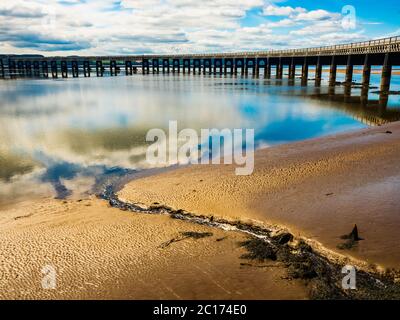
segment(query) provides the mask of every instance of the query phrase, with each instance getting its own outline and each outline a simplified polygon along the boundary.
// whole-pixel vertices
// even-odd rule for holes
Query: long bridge
[[[282,79],[284,67],[288,68],[288,80],[295,80],[297,66],[301,66],[301,85],[307,85],[310,66],[315,67],[315,85],[320,87],[322,78],[323,66],[329,66],[329,86],[335,87],[338,66],[345,66],[345,95],[349,93],[353,79],[353,72],[354,66],[362,66],[362,96],[367,93],[370,85],[371,66],[382,66],[380,92],[384,99],[389,92],[393,66],[400,66],[400,36],[354,43],[303,49],[259,51],[229,53],[179,54],[111,56],[70,56],[66,57],[56,56],[50,57],[34,56],[30,57],[13,55],[5,56],[0,56],[0,78],[14,78],[20,76],[33,76],[58,78],[60,76],[64,78],[70,76],[79,78],[80,72],[85,77],[90,77],[94,69],[95,75],[101,77],[107,71],[112,76],[117,76],[124,67],[126,76],[139,72],[143,74],[158,73],[179,73],[235,75],[248,75],[250,71],[253,76],[259,77],[262,69],[262,76],[268,80],[272,75],[277,79]],[[275,74],[271,75],[273,69]]]

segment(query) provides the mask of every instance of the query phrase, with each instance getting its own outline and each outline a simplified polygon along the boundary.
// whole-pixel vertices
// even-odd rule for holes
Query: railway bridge
[[[309,68],[313,68],[315,75],[313,80],[316,86],[320,86],[323,72],[327,66],[329,74],[329,86],[333,88],[337,83],[338,66],[345,66],[345,95],[350,95],[353,80],[354,66],[362,66],[362,96],[366,95],[370,86],[371,66],[382,66],[380,89],[380,93],[383,98],[389,94],[393,66],[400,66],[400,36],[394,37],[361,42],[312,48],[225,53],[142,55],[116,56],[72,56],[64,57],[58,56],[46,57],[36,56],[32,57],[16,56],[0,56],[0,78],[33,77],[77,77],[81,76],[88,77],[92,75],[101,77],[105,74],[115,76],[122,72],[129,76],[135,73],[150,74],[159,73],[190,74],[241,75],[246,76],[250,74],[255,77],[273,78],[280,79],[287,76],[290,82],[295,80],[297,74],[296,69],[301,69],[300,77],[302,85],[307,85],[309,81]],[[284,75],[284,67],[287,71]]]

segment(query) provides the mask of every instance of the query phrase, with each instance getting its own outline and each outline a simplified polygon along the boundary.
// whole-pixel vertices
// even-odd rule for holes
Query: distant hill
[[[44,57],[43,55],[35,54],[12,54],[8,55],[0,54],[0,58],[16,57],[29,58],[39,58]]]

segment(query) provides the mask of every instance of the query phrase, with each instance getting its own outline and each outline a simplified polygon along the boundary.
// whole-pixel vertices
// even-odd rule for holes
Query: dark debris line
[[[232,222],[202,215],[195,215],[180,209],[176,210],[156,203],[148,208],[119,200],[112,186],[107,186],[99,197],[109,201],[110,206],[126,211],[150,214],[168,214],[172,218],[223,229],[244,232],[249,236],[248,240],[238,244],[248,251],[240,258],[259,262],[274,261],[280,263],[287,269],[288,279],[302,279],[309,290],[309,298],[315,299],[400,299],[400,284],[396,281],[400,276],[399,270],[389,270],[384,273],[357,270],[356,277],[357,290],[346,290],[342,288],[342,280],[345,275],[341,272],[343,266],[331,261],[313,250],[313,248],[302,240],[294,241],[293,235],[287,232],[281,232],[276,234],[271,230],[236,221]],[[173,239],[168,243],[163,244],[165,248],[172,243],[193,236],[189,234],[182,234],[180,238]],[[210,236],[201,234],[201,237]]]

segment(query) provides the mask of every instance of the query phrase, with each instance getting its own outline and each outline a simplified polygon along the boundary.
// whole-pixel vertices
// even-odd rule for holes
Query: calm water
[[[144,76],[139,74],[131,77],[121,76],[116,77],[45,80],[24,79],[26,80],[0,81],[0,205],[38,196],[79,197],[91,191],[105,180],[129,174],[134,171],[148,168],[145,158],[146,147],[145,136],[150,128],[168,128],[168,120],[178,120],[178,130],[186,128],[254,128],[257,146],[268,146],[325,135],[348,130],[366,127],[371,116],[384,117],[385,112],[398,115],[398,96],[391,97],[386,111],[376,108],[355,106],[321,99],[327,91],[327,87],[314,88],[312,80],[309,87],[302,87],[297,83],[292,87],[284,80],[277,83],[273,80],[242,78],[199,76],[148,75]],[[398,90],[400,77],[395,77],[392,90]],[[372,81],[379,83],[379,75],[372,77]],[[378,96],[370,93],[370,99],[377,100]],[[359,94],[358,89],[353,89],[353,95]],[[343,88],[337,88],[335,92],[340,93]],[[311,69],[310,78],[314,77]]]

